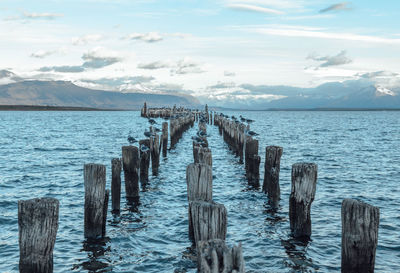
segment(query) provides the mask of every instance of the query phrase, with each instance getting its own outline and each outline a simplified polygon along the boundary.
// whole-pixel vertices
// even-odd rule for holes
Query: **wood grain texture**
[[[150,139],[144,139],[139,141],[140,167],[140,181],[143,185],[144,184],[148,183],[149,179],[148,177],[149,173],[150,159],[151,154],[150,153]],[[145,151],[142,151],[142,146],[145,146],[149,148]]]
[[[139,155],[139,151],[138,147],[134,146],[122,146],[122,157],[124,174],[125,182],[125,192],[127,198],[134,198],[139,197],[139,187],[138,183],[139,179],[139,166],[140,160]]]
[[[270,205],[275,208],[277,208],[279,204],[280,196],[279,174],[280,172],[280,160],[283,152],[283,148],[278,146],[266,146],[266,154],[264,167],[265,171],[264,173],[263,192],[267,193]]]
[[[200,241],[197,246],[198,268],[198,273],[245,273],[245,264],[242,252],[242,248],[241,244],[228,248],[223,240],[217,239],[206,241]]]
[[[294,237],[310,237],[312,232],[311,227],[311,214],[310,216],[311,205],[315,197],[317,178],[317,165],[313,163],[297,163],[292,165],[292,172],[291,179],[292,177],[291,191],[289,203],[289,209],[290,227]]]
[[[374,272],[376,250],[378,241],[379,215],[379,208],[373,206],[363,202],[351,199],[344,199],[342,203],[341,216],[342,214],[342,247],[341,272],[346,273],[350,273],[363,272],[370,273]]]
[[[162,139],[161,137],[162,145],[162,153],[163,157],[165,157],[167,156],[168,138],[168,122],[163,122],[162,125]]]
[[[53,272],[53,252],[58,228],[59,206],[59,200],[52,198],[35,198],[37,199],[23,200],[18,201],[18,215],[19,237],[20,258],[19,263],[19,271],[22,273],[38,272],[39,273],[48,273]]]
[[[121,186],[121,176],[122,164],[120,159],[118,158],[113,158],[111,162],[112,175],[111,186],[112,211],[116,212],[120,210],[120,206]]]

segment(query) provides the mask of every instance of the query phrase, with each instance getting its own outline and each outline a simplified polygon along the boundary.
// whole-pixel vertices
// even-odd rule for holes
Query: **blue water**
[[[227,244],[242,242],[247,272],[338,272],[340,268],[341,242],[341,201],[345,198],[357,198],[381,208],[378,245],[376,257],[376,272],[400,272],[400,186],[400,112],[229,112],[256,120],[251,129],[259,133],[261,163],[263,167],[266,145],[281,145],[284,149],[281,164],[281,206],[276,214],[272,212],[263,193],[247,185],[243,168],[219,135],[217,127],[208,126],[209,144],[213,152],[214,200],[225,205],[228,211],[228,225]],[[54,272],[197,272],[187,234],[187,204],[185,174],[186,166],[193,161],[190,136],[195,134],[197,125],[185,133],[176,147],[168,153],[168,157],[161,160],[159,177],[150,177],[150,186],[141,192],[140,205],[126,205],[123,186],[121,201],[122,212],[119,216],[108,213],[107,226],[107,238],[96,246],[85,244],[83,236],[83,164],[93,162],[107,165],[107,188],[110,188],[110,160],[121,155],[121,146],[127,145],[128,134],[140,138],[148,123],[136,112],[0,112],[0,272],[17,272],[19,259],[17,205],[18,200],[46,196],[58,198],[60,202],[59,228],[54,253]],[[289,233],[288,203],[290,191],[290,173],[292,163],[305,161],[318,163],[317,193],[311,209],[313,232],[311,241],[306,245],[291,239]]]

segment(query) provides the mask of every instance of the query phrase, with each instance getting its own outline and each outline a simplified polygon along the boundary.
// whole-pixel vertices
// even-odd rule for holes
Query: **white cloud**
[[[24,12],[23,14],[23,18],[28,19],[47,19],[49,20],[54,19],[59,17],[63,17],[63,14],[51,13],[34,13]]]
[[[342,51],[336,55],[332,56],[319,56],[315,53],[310,54],[307,58],[315,61],[322,62],[319,66],[320,67],[326,67],[342,65],[351,63],[352,61],[351,59],[346,56],[346,51],[344,50]]]
[[[39,50],[35,52],[30,55],[30,56],[34,58],[38,58],[42,59],[48,56],[55,54],[58,51],[50,50],[47,51],[43,50]]]
[[[325,39],[330,39],[343,40],[365,42],[369,43],[392,44],[400,44],[400,38],[388,38],[375,36],[361,35],[352,33],[348,33],[334,32],[324,31],[320,29],[311,27],[310,28],[306,28],[298,26],[287,26],[267,25],[265,26],[252,26],[238,27],[238,29],[242,29],[246,31],[269,35],[292,37],[318,38]]]
[[[234,72],[228,71],[224,71],[224,76],[227,77],[232,77],[236,75],[236,73]]]
[[[72,39],[72,44],[75,45],[85,45],[89,43],[99,41],[104,38],[103,37],[103,36],[99,34],[88,34],[90,35],[79,36],[81,37],[76,37]]]
[[[202,73],[206,71],[201,67],[201,65],[200,64],[195,62],[189,58],[185,58],[178,61],[175,68],[170,70],[172,75],[177,74],[184,75],[182,74],[187,74]]]
[[[162,35],[157,32],[149,32],[147,33],[132,33],[125,37],[126,39],[135,40],[140,40],[145,42],[152,43],[160,41],[164,40],[163,39]]]
[[[344,2],[340,3],[334,4],[326,8],[320,10],[319,12],[322,13],[336,11],[342,11],[349,10],[353,9],[349,7],[350,2]]]
[[[158,69],[167,68],[171,67],[171,64],[164,62],[158,61],[154,61],[156,62],[144,63],[139,63],[137,67],[141,69],[155,70]]]
[[[259,12],[260,13],[273,14],[277,15],[284,14],[284,12],[274,9],[264,7],[260,6],[253,5],[247,4],[230,4],[226,6],[232,9],[243,11]]]

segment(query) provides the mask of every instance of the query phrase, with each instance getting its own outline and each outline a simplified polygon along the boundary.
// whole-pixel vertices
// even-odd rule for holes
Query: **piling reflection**
[[[73,267],[73,270],[80,269],[80,271],[84,270],[90,272],[112,272],[112,267],[110,266],[111,262],[106,258],[107,252],[111,252],[111,248],[109,244],[110,238],[106,237],[99,239],[86,239],[83,243],[83,248],[80,250],[87,253],[88,259],[85,260],[78,264]]]
[[[309,237],[299,238],[293,238],[291,237],[287,239],[281,239],[281,243],[284,248],[288,258],[284,263],[294,271],[292,272],[312,272],[318,269],[313,263],[313,260],[307,256],[307,251],[310,241]],[[311,270],[312,267],[315,270]]]

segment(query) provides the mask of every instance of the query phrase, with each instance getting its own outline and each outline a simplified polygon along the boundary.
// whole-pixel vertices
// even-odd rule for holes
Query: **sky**
[[[66,80],[85,87],[126,92],[177,92],[191,94],[205,99],[217,96],[221,90],[226,94],[245,85],[284,85],[302,87],[313,87],[327,82],[357,79],[362,75],[381,80],[388,86],[399,83],[400,63],[400,1],[392,0],[385,1],[359,0],[344,2],[313,0],[200,0],[70,0],[66,1],[54,0],[40,1],[0,0],[0,72],[0,83],[6,83],[12,79]]]

